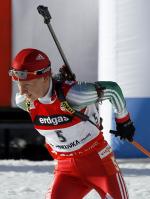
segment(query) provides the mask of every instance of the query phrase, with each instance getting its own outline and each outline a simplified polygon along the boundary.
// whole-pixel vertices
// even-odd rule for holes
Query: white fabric
[[[49,89],[47,93],[44,97],[38,98],[39,101],[44,104],[47,104],[51,102],[52,90],[52,80],[50,77],[50,84]]]
[[[100,130],[95,126],[88,121],[84,122],[84,121],[70,127],[52,130],[37,129],[37,130],[41,135],[45,136],[47,143],[49,143],[55,151],[60,152],[68,152],[73,151],[79,149],[87,143],[98,136]],[[93,114],[94,112],[96,115],[96,108],[93,107],[96,105],[90,105],[89,107],[88,105],[86,112],[85,112],[90,118],[93,122],[96,122],[94,117]],[[64,143],[60,140],[58,135],[57,132],[60,133],[62,133],[63,137],[66,139],[65,143]]]

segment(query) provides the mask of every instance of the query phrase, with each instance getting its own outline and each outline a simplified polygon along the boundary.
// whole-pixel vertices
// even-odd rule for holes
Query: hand
[[[133,137],[135,133],[135,128],[132,121],[131,121],[129,117],[128,118],[126,121],[121,122],[116,119],[116,128],[117,132],[115,134],[116,138],[118,136],[120,136],[121,141],[122,139],[126,139],[131,142],[133,141]]]

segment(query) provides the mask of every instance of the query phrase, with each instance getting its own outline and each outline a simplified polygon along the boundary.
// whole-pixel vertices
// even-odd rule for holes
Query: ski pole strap
[[[83,113],[72,108],[68,102],[67,101],[65,97],[61,86],[62,86],[62,82],[56,82],[54,83],[56,92],[58,97],[61,102],[61,104],[65,110],[74,116],[78,117],[79,118],[83,121],[89,121],[90,123],[98,128],[98,127],[94,122],[89,119],[89,116]]]

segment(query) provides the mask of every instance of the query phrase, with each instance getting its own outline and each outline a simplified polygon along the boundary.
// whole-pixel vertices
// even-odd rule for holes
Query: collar
[[[39,102],[41,102],[43,104],[48,104],[52,102],[52,97],[51,99],[52,95],[52,89],[53,85],[51,84],[53,84],[52,79],[51,77],[50,82],[50,84],[49,89],[45,96],[40,98],[38,98]]]

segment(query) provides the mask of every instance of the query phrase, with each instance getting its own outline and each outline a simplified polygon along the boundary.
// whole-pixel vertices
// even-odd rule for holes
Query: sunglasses
[[[28,75],[36,75],[34,76],[39,75],[41,75],[49,71],[50,71],[51,67],[49,65],[48,67],[43,69],[31,72],[26,71],[28,70],[20,71],[14,69],[10,69],[8,73],[10,75],[8,76],[19,78],[17,79],[22,79],[23,80],[27,79]]]

